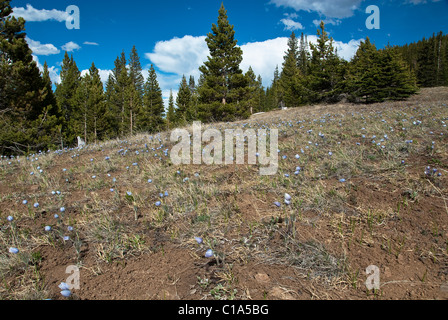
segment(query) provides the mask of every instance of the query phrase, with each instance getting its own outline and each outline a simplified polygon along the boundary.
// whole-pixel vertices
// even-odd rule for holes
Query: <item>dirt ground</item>
[[[261,188],[259,179],[253,177],[254,168],[218,167],[201,172],[202,181],[220,182],[221,189],[204,198],[204,204],[177,218],[179,197],[167,204],[173,218],[160,224],[146,218],[151,211],[150,206],[141,205],[138,221],[134,221],[134,210],[124,202],[115,202],[109,184],[95,185],[92,190],[83,187],[92,174],[87,168],[72,171],[80,185],[65,186],[62,168],[79,168],[91,158],[102,159],[114,148],[83,153],[76,159],[71,158],[75,151],[56,157],[47,163],[48,183],[27,184],[29,176],[17,181],[21,169],[7,171],[4,159],[2,180],[0,184],[2,233],[6,234],[7,227],[6,216],[23,212],[22,198],[37,199],[43,204],[32,218],[23,213],[17,219],[16,232],[22,235],[23,252],[39,253],[38,261],[31,264],[38,273],[38,281],[28,267],[4,273],[1,291],[3,299],[31,298],[20,293],[38,285],[45,299],[63,300],[58,285],[70,276],[65,269],[71,265],[79,266],[79,289],[72,290],[72,299],[89,300],[322,300],[448,300],[448,163],[447,130],[446,135],[437,139],[438,153],[434,155],[416,151],[408,155],[404,169],[382,169],[351,176],[347,183],[340,183],[338,177],[332,175],[309,184],[325,196],[324,205],[302,205],[299,211],[283,211],[272,204],[283,193]],[[448,103],[448,88],[426,89],[421,95],[406,102],[368,106],[339,105],[310,107],[301,110],[299,114],[311,116],[325,111],[331,114],[375,111],[405,110],[410,105],[418,106]],[[64,221],[79,228],[80,245],[76,251],[74,241],[50,241],[41,230],[47,225],[55,225],[54,216],[61,204],[48,192],[57,186],[64,192]],[[130,241],[132,235],[138,235],[142,246],[130,245],[109,259],[104,258],[107,246],[122,234]],[[194,232],[204,231],[204,238],[214,239],[216,248],[223,256],[207,258],[203,256],[208,245],[195,243]],[[121,223],[114,236],[104,233],[107,228],[90,231],[91,226],[109,223],[100,215],[108,215]],[[370,275],[365,272],[369,266],[377,266],[380,283],[380,290],[368,290],[366,283]],[[149,189],[143,178],[134,183],[130,182],[119,190],[122,194],[129,188],[136,192]],[[289,118],[290,110],[255,116],[251,121],[263,121],[269,118]],[[443,175],[437,179],[425,179],[422,172],[427,165],[436,166]],[[221,213],[228,208],[228,214],[203,222],[203,211],[213,217],[214,208]],[[124,176],[126,171],[121,165],[107,171],[118,177]],[[296,137],[290,135],[282,138],[281,145],[294,145]],[[10,242],[6,237],[1,246],[5,263]],[[299,197],[303,191],[297,187],[289,189]],[[448,119],[448,108],[442,109],[441,118]],[[153,202],[157,197],[142,197],[142,202]],[[347,136],[347,143],[358,141],[359,137]],[[195,172],[201,168],[185,167],[184,171]],[[314,260],[305,266],[308,254]],[[294,223],[286,218],[295,213]],[[179,181],[179,189],[189,195]],[[117,224],[107,224],[108,231]],[[160,173],[160,184],[166,178]]]

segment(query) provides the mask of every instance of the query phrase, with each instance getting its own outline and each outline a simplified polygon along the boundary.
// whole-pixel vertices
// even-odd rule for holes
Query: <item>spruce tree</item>
[[[57,84],[55,94],[59,107],[61,110],[63,118],[63,133],[65,145],[71,146],[76,142],[77,134],[72,123],[74,110],[77,106],[75,105],[74,96],[80,84],[81,78],[81,74],[72,55],[70,58],[68,54],[69,53],[65,52],[60,74],[61,82]]]
[[[404,61],[400,55],[391,48],[386,48],[380,51],[379,63],[381,71],[381,75],[379,89],[377,95],[383,100],[403,100],[416,93],[418,89],[415,76],[411,71],[409,66]]]
[[[283,101],[284,106],[290,108],[299,106],[302,102],[303,89],[302,88],[301,81],[302,75],[299,66],[299,60],[298,41],[296,37],[293,31],[288,41],[288,49],[284,57],[283,68],[280,77],[280,98],[282,103]]]
[[[239,118],[245,118],[249,116],[249,112],[247,104],[248,82],[240,67],[242,60],[242,52],[241,48],[237,46],[237,41],[235,38],[234,26],[229,23],[227,11],[222,3],[219,12],[218,23],[212,25],[212,32],[207,35],[206,40],[210,53],[208,59],[200,69],[203,76],[203,82],[199,89],[199,118],[203,121],[229,121]]]
[[[328,34],[325,30],[325,25],[323,20],[320,25],[320,29],[317,30],[318,38],[316,45],[310,43],[312,54],[309,69],[309,73],[307,77],[307,100],[312,103],[318,103],[323,101],[330,102],[336,102],[343,91],[344,65],[341,58],[339,58],[334,47],[334,43],[333,39],[328,37]]]
[[[349,99],[354,102],[363,102],[367,103],[380,102],[388,100],[401,100],[406,98],[415,93],[417,89],[415,76],[408,66],[394,48],[388,48],[378,51],[373,43],[371,43],[369,37],[363,43],[362,41],[355,55],[350,64],[347,77],[346,88],[349,95]]]
[[[148,73],[148,77],[144,87],[144,99],[142,116],[141,120],[143,130],[153,133],[157,132],[161,130],[165,127],[164,118],[165,114],[165,110],[162,92],[159,85],[156,72],[152,64]]]
[[[177,125],[175,110],[173,94],[172,90],[170,90],[169,103],[168,107],[167,120],[167,129],[169,130],[173,128]]]
[[[366,40],[361,42],[357,51],[350,64],[346,86],[350,101],[357,102],[364,102],[368,103],[377,102],[380,100],[377,95],[379,89],[378,86],[381,80],[381,72],[379,62],[380,57],[375,45],[371,43],[369,38],[367,36]]]
[[[90,80],[88,84],[89,94],[88,104],[89,108],[89,140],[96,144],[98,140],[104,139],[105,135],[107,118],[106,117],[106,106],[105,101],[104,88],[99,72],[94,63],[93,62],[89,70],[89,80]]]
[[[129,60],[129,87],[127,90],[129,105],[129,128],[131,135],[134,133],[134,127],[141,127],[141,123],[136,123],[142,108],[143,103],[144,87],[144,78],[142,73],[142,69],[139,57],[135,45],[132,49]]]
[[[25,19],[11,16],[12,10],[9,0],[1,0],[0,5],[0,125],[2,129],[0,133],[0,152],[5,153],[34,151],[38,148],[43,148],[48,141],[44,129],[48,128],[47,122],[53,119],[52,115],[57,113],[55,108],[45,104],[47,99],[51,99],[51,94],[47,88],[47,83],[43,80],[36,63],[33,59],[31,50],[26,42]],[[40,135],[35,134],[41,129]]]
[[[300,70],[302,75],[307,75],[308,73],[310,58],[309,47],[308,43],[307,36],[302,33],[301,35],[299,47],[298,52],[298,66]]]
[[[198,118],[198,89],[195,83],[195,80],[193,76],[190,76],[189,83],[189,87],[191,95],[191,100],[189,109],[187,111],[186,115],[186,119],[187,123],[189,123],[197,120]]]
[[[188,83],[187,82],[185,75],[184,75],[179,86],[179,89],[178,94],[176,100],[177,109],[176,110],[176,119],[179,124],[185,124],[187,120],[187,116],[188,112],[190,112],[192,96],[191,89]]]
[[[106,121],[105,130],[105,137],[111,139],[115,138],[119,136],[119,127],[118,112],[116,106],[114,102],[115,98],[115,82],[114,77],[111,71],[105,85],[106,88],[105,93],[105,103],[106,107],[105,114]]]

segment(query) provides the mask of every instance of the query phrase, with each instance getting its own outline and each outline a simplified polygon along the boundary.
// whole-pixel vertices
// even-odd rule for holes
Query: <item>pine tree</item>
[[[127,67],[127,60],[124,50],[121,55],[116,59],[114,64],[115,66],[114,70],[112,71],[114,79],[114,88],[112,98],[112,103],[114,104],[114,108],[119,116],[118,120],[119,122],[119,133],[122,137],[128,134],[131,130],[129,123],[130,123],[130,119],[129,102],[131,94],[129,91],[131,81]]]
[[[165,114],[165,110],[163,98],[161,89],[158,82],[156,73],[153,65],[151,65],[146,83],[144,89],[144,99],[142,117],[141,121],[143,130],[153,133],[157,132],[161,130],[165,127],[164,118]]]
[[[300,70],[302,75],[307,75],[309,70],[310,57],[309,48],[307,37],[307,36],[302,33],[301,35],[299,47],[298,52],[298,66]]]
[[[44,104],[47,98],[51,98],[51,94],[47,89],[47,83],[43,80],[36,63],[33,59],[31,50],[26,42],[25,19],[11,16],[12,10],[9,0],[1,0],[0,5],[0,125],[2,129],[0,133],[0,152],[4,153],[32,151],[46,146],[45,144],[50,142],[46,136],[47,132],[43,131],[36,135],[38,130],[48,128],[47,123],[53,118],[51,113],[56,109]]]
[[[89,107],[88,102],[90,93],[89,91],[90,75],[87,73],[81,78],[74,95],[72,99],[73,103],[73,107],[70,118],[70,128],[75,136],[81,136],[86,143],[90,143],[90,140],[88,138],[88,121]]]
[[[37,149],[46,148],[57,148],[58,146],[62,146],[62,116],[53,91],[47,62],[44,62],[42,76],[44,86],[44,90],[42,91],[43,97],[43,109],[41,113],[31,126],[33,129],[33,136],[36,142],[35,142]]]
[[[229,121],[239,118],[246,118],[250,115],[247,105],[248,82],[240,67],[242,60],[242,52],[241,48],[237,46],[237,41],[235,38],[234,26],[229,23],[227,11],[222,3],[219,12],[218,23],[212,25],[212,32],[207,35],[206,41],[211,55],[200,69],[203,76],[203,82],[199,89],[199,118],[203,121]]]
[[[288,49],[284,57],[283,68],[280,77],[280,98],[284,105],[286,107],[290,108],[299,106],[302,102],[303,89],[302,88],[301,81],[302,75],[299,66],[299,59],[298,42],[294,32],[293,31],[288,41]]]
[[[263,111],[268,111],[276,109],[280,106],[280,82],[279,69],[277,65],[276,68],[274,72],[274,75],[271,86],[266,89],[266,109]]]
[[[104,88],[99,72],[94,63],[93,62],[89,70],[89,97],[88,101],[89,111],[89,139],[96,144],[98,140],[104,139],[105,135],[107,118],[106,117],[106,106],[105,101]]]
[[[415,75],[410,70],[409,66],[404,61],[400,55],[391,48],[386,48],[380,51],[379,63],[381,71],[381,75],[379,89],[377,95],[383,100],[402,100],[416,93],[418,89]]]
[[[417,75],[420,86],[425,87],[434,87],[436,84],[436,78],[435,76],[437,72],[436,57],[436,53],[434,49],[436,43],[434,37],[427,39],[429,40],[424,39],[418,53],[417,68]]]
[[[320,29],[317,30],[318,38],[316,45],[310,43],[312,54],[307,81],[307,90],[308,88],[307,100],[312,103],[316,103],[324,101],[331,102],[337,101],[343,90],[344,65],[341,59],[338,57],[333,45],[334,43],[333,39],[328,37],[323,20],[320,25]]]
[[[185,124],[187,120],[187,113],[190,112],[191,104],[191,100],[192,96],[190,87],[187,82],[185,75],[184,75],[179,86],[179,89],[178,94],[176,100],[177,109],[176,110],[176,117],[177,123],[181,124]]]
[[[257,98],[258,108],[256,108],[255,112],[264,112],[266,109],[266,92],[263,86],[263,83],[261,75],[258,75],[257,79],[256,88],[256,93],[258,97]]]
[[[355,55],[352,60],[349,68],[347,84],[347,91],[349,95],[349,99],[354,102],[360,102],[362,101],[368,103],[377,102],[380,100],[377,95],[379,89],[378,86],[381,79],[381,72],[379,62],[380,57],[375,45],[371,43],[369,38],[367,37],[365,41],[360,43],[360,45]]]
[[[354,102],[363,102],[367,103],[380,102],[387,100],[401,100],[406,98],[415,93],[417,89],[416,84],[416,79],[413,73],[397,51],[393,48],[388,48],[378,51],[375,46],[368,37],[366,41],[362,42],[350,64],[347,79],[348,77],[346,89],[349,95],[349,99]]]
[[[130,134],[133,135],[134,131],[134,127],[140,127],[140,124],[136,122],[138,115],[141,111],[143,103],[144,87],[144,78],[142,73],[142,69],[139,57],[135,45],[131,52],[129,60],[129,74],[130,82],[129,87],[127,90],[129,105],[129,124]]]
[[[169,130],[173,128],[177,125],[175,110],[173,93],[171,89],[170,91],[169,102],[167,117],[167,129]]]
[[[198,89],[196,85],[195,84],[195,80],[193,76],[190,76],[189,83],[189,90],[190,88],[191,98],[190,107],[187,111],[186,115],[186,119],[187,123],[190,123],[197,120],[198,118]]]
[[[63,116],[63,134],[65,145],[72,145],[76,142],[77,135],[74,129],[74,126],[71,122],[73,118],[73,110],[76,108],[74,98],[76,92],[81,80],[81,74],[72,55],[70,58],[67,52],[65,52],[60,74],[61,81],[56,87],[55,95]]]

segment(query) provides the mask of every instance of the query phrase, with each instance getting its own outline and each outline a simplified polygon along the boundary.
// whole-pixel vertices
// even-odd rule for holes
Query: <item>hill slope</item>
[[[72,295],[80,299],[426,299],[447,298],[448,250],[448,171],[448,88],[431,88],[406,101],[362,106],[345,104],[326,106],[312,106],[257,115],[247,121],[209,126],[216,128],[274,128],[279,130],[279,170],[275,176],[259,176],[259,165],[173,165],[169,154],[172,146],[167,133],[106,142],[100,145],[35,155],[26,158],[2,159],[0,165],[0,299],[62,299],[58,285],[67,279],[66,267],[74,264],[80,268],[80,287]],[[381,286],[375,293],[366,288],[366,268],[371,265],[379,267]],[[290,205],[284,203],[285,192],[291,196]],[[208,248],[213,250],[214,257],[204,257]],[[9,248],[18,248],[18,254],[10,253]],[[200,245],[194,237],[202,237]]]

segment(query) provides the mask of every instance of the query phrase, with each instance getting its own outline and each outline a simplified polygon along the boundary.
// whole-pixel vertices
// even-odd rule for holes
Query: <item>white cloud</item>
[[[86,45],[99,46],[99,44],[95,42],[92,42],[86,41],[82,44]]]
[[[108,79],[110,74],[111,74],[112,70],[106,70],[98,69],[98,72],[102,82],[103,82],[103,85],[105,85]],[[88,72],[89,74],[89,69],[86,69],[81,71],[81,76],[84,77]]]
[[[61,47],[64,51],[71,52],[81,49],[81,48],[77,43],[70,41]]]
[[[303,25],[299,22],[297,22],[290,18],[285,18],[280,20],[281,23],[284,24],[285,28],[285,30],[294,31],[300,29],[300,30],[304,29]]]
[[[52,55],[60,53],[60,50],[56,48],[53,44],[42,44],[38,41],[33,40],[27,37],[26,36],[26,41],[31,49],[35,55],[46,55],[44,56]]]
[[[324,20],[319,19],[315,19],[314,21],[313,19],[313,23],[317,28],[320,24],[322,20],[326,25],[334,24],[332,25],[339,25],[342,21],[338,19],[334,20],[335,19],[322,19]]]
[[[159,72],[157,72],[158,81],[163,93],[164,101],[167,102],[171,88],[176,96],[183,74],[188,78],[192,74],[197,82],[200,76],[199,67],[206,61],[209,54],[209,50],[205,41],[205,36],[195,37],[187,36],[181,39],[177,38],[157,43],[153,52],[144,56],[151,61]],[[240,46],[243,51],[243,60],[240,68],[246,73],[250,66],[256,75],[262,77],[264,87],[270,86],[274,75],[275,68],[278,66],[281,72],[284,56],[287,49],[288,37],[278,37],[280,38],[271,39],[264,41],[247,43]],[[351,59],[357,50],[361,40],[352,40],[347,43],[340,41],[335,41],[334,45],[338,50],[339,56],[347,60]],[[308,41],[316,44],[318,36],[314,35],[308,36]],[[146,80],[148,69],[145,69],[143,73]]]
[[[50,20],[54,20],[60,22],[64,22],[71,16],[65,11],[60,11],[55,9],[51,10],[41,9],[42,10],[36,9],[31,5],[27,3],[26,8],[20,7],[14,7],[13,10],[12,16],[25,18],[24,19],[29,22],[32,21],[37,22]]]
[[[262,42],[254,42],[245,44],[241,46],[243,53],[243,60],[240,68],[245,72],[251,67],[256,75],[261,75],[264,87],[270,86],[272,81],[275,69],[278,65],[280,71],[282,66],[285,53],[287,50],[288,37],[279,37],[279,38],[267,40]]]
[[[279,7],[291,8],[297,11],[316,12],[323,15],[327,17],[340,18],[345,18],[353,16],[353,13],[359,6],[364,0],[271,0],[271,4],[272,3]]]
[[[350,61],[356,53],[359,47],[361,41],[363,41],[366,39],[362,39],[356,40],[353,39],[346,43],[339,41],[335,41],[334,43],[335,49],[336,47],[338,51],[338,55],[348,61]]]
[[[205,41],[205,36],[194,37],[189,35],[187,35],[182,38],[174,38],[170,40],[158,42],[155,47],[152,53],[146,53],[145,55],[153,64],[157,66],[160,71],[179,75],[193,75],[196,79],[199,75],[198,67],[206,61],[209,54],[209,50]]]
[[[53,84],[58,84],[62,81],[61,80],[59,73],[59,69],[53,66],[49,67],[48,66],[49,75],[51,80]],[[39,62],[39,58],[35,55],[33,54],[32,56],[34,61],[35,61],[40,71],[43,72],[43,65]]]

